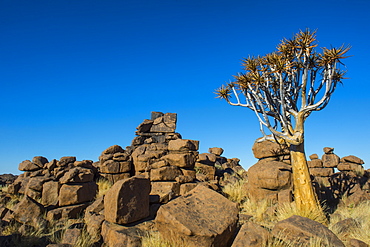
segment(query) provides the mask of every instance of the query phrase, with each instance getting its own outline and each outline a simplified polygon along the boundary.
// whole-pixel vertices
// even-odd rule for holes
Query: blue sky
[[[317,38],[321,47],[339,46],[343,44],[351,44],[350,58],[345,59],[349,79],[337,88],[328,107],[322,111],[313,113],[306,122],[306,154],[316,153],[321,157],[323,147],[334,147],[338,156],[355,155],[365,160],[365,168],[370,168],[370,151],[369,76],[370,2],[366,0],[321,0],[305,1],[281,0],[277,1],[201,0],[114,0],[101,1],[87,0],[52,0],[0,0],[0,173],[21,173],[17,170],[19,162],[41,155],[50,159],[58,159],[63,156],[76,156],[78,160],[89,159],[96,161],[103,150],[115,143],[124,147],[131,144],[137,126],[146,118],[150,118],[150,111],[178,112],[177,132],[181,133],[184,139],[200,140],[200,152],[207,152],[209,147],[221,147],[225,149],[224,156],[231,158],[240,158],[245,169],[256,163],[251,150],[254,140],[261,136],[257,119],[251,110],[230,106],[225,102],[215,98],[213,91],[241,70],[241,59],[250,55],[262,55],[274,51],[276,46],[283,37],[289,38],[301,29],[317,29]]]

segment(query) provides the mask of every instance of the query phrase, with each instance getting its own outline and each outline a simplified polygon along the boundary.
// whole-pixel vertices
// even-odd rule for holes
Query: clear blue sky
[[[76,156],[78,160],[89,159],[96,161],[103,150],[115,143],[124,147],[131,144],[137,126],[146,118],[150,118],[150,111],[178,112],[177,132],[181,133],[184,139],[200,140],[200,152],[207,152],[209,147],[221,147],[225,149],[224,155],[229,158],[238,157],[246,169],[256,162],[251,151],[254,140],[260,136],[258,121],[250,110],[231,106],[216,98],[213,91],[241,70],[240,60],[249,55],[263,55],[273,51],[283,37],[289,38],[300,29],[318,29],[317,36],[320,46],[328,47],[349,44],[353,47],[349,54],[353,56],[343,61],[347,66],[349,79],[339,86],[327,108],[320,112],[314,112],[306,121],[306,154],[323,154],[322,147],[334,147],[338,156],[355,155],[365,160],[365,167],[370,168],[370,143],[369,80],[370,0],[314,0],[310,1],[282,0],[253,1],[245,0],[123,0],[119,1],[71,0],[0,0],[0,173],[21,173],[17,170],[19,162],[41,155],[50,159],[58,159],[63,156]]]

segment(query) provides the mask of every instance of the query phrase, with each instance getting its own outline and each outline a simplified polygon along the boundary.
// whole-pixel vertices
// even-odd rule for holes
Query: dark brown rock
[[[345,247],[345,246],[336,235],[323,225],[317,222],[307,218],[295,215],[288,218],[277,223],[272,230],[272,234],[276,237],[281,239],[284,241],[290,242],[293,246],[301,244],[307,245],[312,239],[316,238],[322,240],[323,246],[334,247]],[[326,245],[327,242],[330,245]]]
[[[168,150],[173,151],[197,151],[199,147],[199,141],[183,139],[175,139],[177,140],[173,140],[169,141],[168,146]]]
[[[184,196],[175,199],[164,205],[159,208],[155,221],[159,231],[164,238],[171,238],[184,240],[186,246],[192,247],[199,246],[212,246],[216,247],[227,246],[231,244],[232,238],[236,229],[236,225],[238,218],[238,206],[218,193],[201,185],[199,185]]]
[[[21,223],[26,224],[33,226],[36,226],[39,220],[43,215],[45,211],[45,208],[39,203],[32,199],[27,196],[22,197],[24,198],[12,209],[14,210],[13,215],[14,219]]]
[[[266,245],[269,238],[269,231],[257,224],[252,222],[245,222],[247,223],[243,224],[234,241],[231,247],[257,247],[264,246]]]
[[[182,168],[186,168],[190,169],[194,168],[196,157],[194,153],[190,152],[188,153],[172,153],[164,156],[162,159],[166,160],[170,165],[175,166]]]
[[[61,184],[70,183],[84,183],[93,181],[94,177],[94,174],[92,170],[90,169],[80,167],[76,167],[67,171],[59,180]]]
[[[216,147],[212,147],[214,148],[209,148],[209,153],[214,154],[217,156],[221,156],[223,154],[224,150],[222,148]]]
[[[309,168],[309,170],[310,174],[314,176],[327,177],[332,176],[330,175],[334,174],[334,168]]]
[[[59,196],[60,183],[57,181],[49,181],[44,183],[42,191],[42,197],[41,202],[44,206],[48,206],[52,205],[56,206],[58,204]]]
[[[334,148],[328,147],[324,147],[323,150],[325,154],[332,154],[334,150]]]
[[[102,225],[102,229],[101,234],[104,241],[104,246],[107,247],[141,247],[141,237],[145,234],[137,228],[135,227],[127,227],[120,225],[115,224],[107,221],[104,221]]]
[[[336,154],[330,153],[332,154],[325,154],[322,156],[323,166],[323,167],[327,167],[334,168],[338,166],[340,160],[339,156],[336,155]]]
[[[341,163],[344,162],[342,163],[346,162],[355,163],[360,165],[364,164],[364,161],[361,159],[353,155],[349,155],[349,156],[342,157],[340,160]]]
[[[68,184],[63,184],[60,189],[59,196],[59,205],[61,206],[65,206],[84,203],[84,202],[88,202],[93,200],[96,194],[97,190],[97,184],[94,182],[90,182],[86,183],[83,183],[70,185]]]
[[[178,167],[174,166],[166,166],[159,168],[150,170],[150,180],[153,181],[168,181],[175,180],[178,176],[182,175],[181,171]]]
[[[274,161],[267,161],[261,160],[251,167],[249,168],[248,173],[248,183],[256,187],[272,190],[281,190],[290,188],[291,184],[291,166],[286,164],[282,162]]]
[[[21,162],[18,167],[19,170],[22,171],[34,171],[39,169],[41,168],[37,165],[33,163],[29,160],[24,160],[26,161]]]
[[[105,196],[104,200],[105,216],[105,220],[113,223],[122,224],[128,224],[142,219],[149,216],[149,204],[150,182],[148,179],[136,177],[134,177],[127,179],[118,181],[109,189]]]
[[[159,200],[157,201],[161,203],[166,203],[172,199],[180,195],[180,184],[177,182],[168,182],[159,181],[155,182],[151,182],[151,188],[150,195],[153,196],[157,196]]]
[[[314,159],[310,161],[307,161],[307,164],[309,168],[321,168],[323,167],[323,163],[322,160],[318,159]]]
[[[260,142],[255,142],[252,148],[253,153],[255,157],[255,158],[260,159],[268,157],[274,157],[289,154],[289,150],[286,147],[275,142],[269,141],[264,141]]]

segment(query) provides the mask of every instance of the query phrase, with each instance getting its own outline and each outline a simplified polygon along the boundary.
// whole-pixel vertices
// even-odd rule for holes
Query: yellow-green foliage
[[[105,194],[113,185],[113,183],[104,178],[101,178],[97,180],[98,190],[96,197],[97,198],[101,197],[101,196],[105,195]]]
[[[222,188],[223,193],[225,194],[228,199],[234,202],[240,203],[245,199],[247,195],[246,192],[245,185],[247,182],[246,180],[242,179],[241,179],[234,183],[229,183]]]

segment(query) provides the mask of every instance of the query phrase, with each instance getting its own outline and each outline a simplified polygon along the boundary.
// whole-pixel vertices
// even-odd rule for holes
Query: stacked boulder
[[[289,156],[289,152],[286,147],[275,142],[267,140],[260,142],[257,140],[252,148],[254,155],[259,161],[248,170],[248,182],[245,187],[250,198],[257,201],[264,200],[268,200],[275,204],[277,202],[282,203],[287,203],[292,201],[292,171],[290,162],[286,162]]]
[[[319,184],[327,186],[329,185],[329,179],[334,173],[334,168],[336,168],[339,163],[339,157],[335,154],[333,153],[334,149],[335,148],[326,147],[322,150],[324,150],[324,154],[320,160],[317,154],[313,154],[308,157],[312,160],[306,162],[308,163],[309,170],[310,174],[315,177],[316,180]]]
[[[99,171],[99,175],[105,178],[112,183],[114,183],[122,179],[128,178],[133,175],[132,163],[131,158],[129,151],[125,151],[123,148],[118,145],[113,145],[102,152],[102,153],[99,157],[99,165],[98,163]]]
[[[94,180],[96,175],[96,169],[90,160],[77,161],[75,157],[63,157],[59,160],[52,160],[50,163],[45,157],[37,156],[32,161],[28,160],[23,161],[19,166],[19,170],[24,171],[8,188],[8,194],[20,194],[24,195],[22,200],[1,219],[7,222],[13,219],[23,224],[30,224],[32,227],[32,222],[46,214],[46,219],[50,221],[70,219],[77,218],[82,211],[88,206],[95,197],[97,189],[97,185]]]

